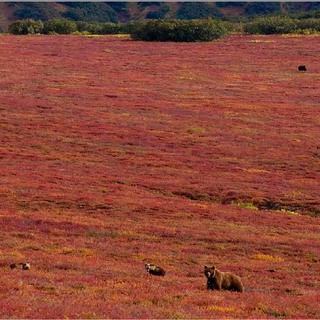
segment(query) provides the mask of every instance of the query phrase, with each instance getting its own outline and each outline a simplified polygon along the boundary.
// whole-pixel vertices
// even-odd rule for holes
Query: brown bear
[[[232,273],[228,272],[223,272],[219,271],[215,266],[208,267],[210,266],[205,266],[204,269],[204,273],[207,279],[207,289],[210,290],[228,290],[232,291],[243,292],[244,290],[241,280],[238,276]]]
[[[145,268],[149,274],[159,276],[163,276],[165,275],[165,271],[162,267],[156,266],[153,264],[145,264]]]

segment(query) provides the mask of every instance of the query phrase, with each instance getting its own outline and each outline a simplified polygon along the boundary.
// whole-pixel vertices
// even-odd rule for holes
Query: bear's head
[[[156,270],[156,266],[152,264],[148,264],[150,263],[146,264],[145,263],[145,267],[148,272],[151,270],[154,270],[152,271]]]
[[[204,269],[204,273],[207,278],[213,278],[215,275],[215,268],[216,270],[215,266],[205,266]]]

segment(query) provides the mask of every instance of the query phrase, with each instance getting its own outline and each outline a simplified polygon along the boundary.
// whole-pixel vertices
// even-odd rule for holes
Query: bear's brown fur
[[[11,269],[20,268],[23,270],[30,270],[30,264],[28,263],[11,263],[10,266]]]
[[[204,273],[207,279],[207,289],[210,290],[228,290],[232,291],[243,292],[244,290],[241,280],[238,276],[230,272],[222,272],[218,270],[215,266],[210,266],[212,267],[205,266],[204,269]]]
[[[160,276],[164,276],[165,275],[165,271],[162,267],[156,266],[152,264],[145,264],[145,267],[148,273],[152,275]]]

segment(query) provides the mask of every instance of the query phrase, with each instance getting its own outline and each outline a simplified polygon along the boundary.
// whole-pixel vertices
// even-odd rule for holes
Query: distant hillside
[[[236,21],[241,21],[257,15],[282,14],[287,14],[297,16],[315,17],[320,17],[320,2],[221,2],[181,2],[177,3],[157,2],[152,2],[52,2],[48,3],[40,2],[22,2],[0,3],[0,28],[5,31],[9,25],[16,20],[29,18],[40,20],[47,20],[55,18],[65,18],[77,21],[121,22],[126,22],[131,20],[148,19],[168,19],[172,18],[183,19],[189,19],[210,17]]]

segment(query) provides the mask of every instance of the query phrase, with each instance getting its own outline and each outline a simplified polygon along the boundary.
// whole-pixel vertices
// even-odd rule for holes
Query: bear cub
[[[11,263],[10,266],[11,269],[20,268],[23,270],[30,270],[30,264],[28,263]]]
[[[151,264],[147,263],[149,264],[145,264],[145,268],[149,274],[157,276],[164,276],[165,274],[165,270],[161,267],[153,265],[155,264]]]
[[[244,290],[241,280],[238,276],[230,272],[223,272],[219,271],[215,266],[208,267],[210,266],[205,266],[204,269],[204,273],[207,279],[207,289],[210,290],[227,290],[232,291],[243,292]]]

